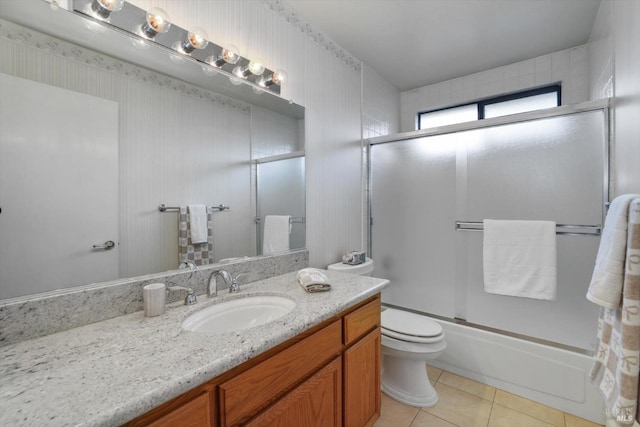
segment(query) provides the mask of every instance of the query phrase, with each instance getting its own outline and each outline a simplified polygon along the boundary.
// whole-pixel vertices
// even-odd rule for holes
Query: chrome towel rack
[[[173,207],[167,206],[164,204],[160,204],[157,209],[161,212],[176,212],[180,210],[180,207]],[[213,210],[222,211],[226,210],[230,210],[230,207],[223,204],[221,204],[217,206],[208,206]]]
[[[600,236],[602,229],[602,225],[591,225],[569,224],[556,224],[556,235],[575,236]],[[455,221],[455,231],[483,231],[483,222],[473,221]],[[564,231],[568,229],[573,231]]]
[[[303,217],[290,217],[289,222],[290,224],[297,223],[305,223],[305,218]],[[255,220],[256,223],[261,223],[262,221],[263,220],[259,217],[256,217]]]

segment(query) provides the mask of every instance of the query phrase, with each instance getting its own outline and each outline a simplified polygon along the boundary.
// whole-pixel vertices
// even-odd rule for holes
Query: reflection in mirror
[[[15,198],[28,204],[9,206],[3,186],[0,196],[0,235],[7,244],[0,247],[0,258],[13,260],[14,272],[0,277],[0,299],[175,269],[178,265],[178,215],[174,212],[159,212],[158,205],[181,206],[190,204],[225,205],[231,209],[212,212],[213,260],[258,255],[257,197],[255,179],[256,159],[304,150],[304,109],[272,94],[238,96],[239,100],[229,97],[234,89],[224,86],[221,95],[211,87],[201,84],[202,71],[188,84],[189,72],[170,77],[135,64],[116,59],[120,43],[112,43],[112,50],[104,54],[31,29],[47,23],[52,29],[63,12],[68,34],[80,34],[77,40],[87,44],[99,38],[122,37],[108,32],[97,35],[89,31],[79,17],[62,10],[53,13],[45,2],[27,0],[4,5],[0,13],[0,72],[43,91],[35,94],[46,111],[4,118],[0,128],[1,183],[23,190]],[[64,132],[70,132],[76,138],[68,149],[77,148],[76,157],[87,150],[117,160],[114,165],[90,167],[87,158],[74,157],[72,163],[90,168],[74,178],[58,159],[68,157],[57,149],[72,141]],[[24,164],[13,152],[17,146],[23,157],[35,160],[32,168],[46,170],[46,177],[39,178],[29,187],[15,184],[36,175],[8,176],[17,169],[3,166]],[[80,276],[76,274],[90,257],[103,267],[108,259],[114,267],[107,275]],[[4,123],[15,120],[18,131],[34,128],[44,131],[40,137],[8,132]],[[67,95],[77,110],[59,117],[52,113]],[[99,132],[115,135],[116,150],[101,148]],[[11,111],[23,97],[22,92],[6,98],[3,91],[4,108]],[[80,232],[80,224],[109,212],[109,218]],[[37,246],[46,254],[60,256],[45,265],[43,258],[31,251]],[[151,63],[171,63],[163,50],[154,54],[165,56],[148,59]],[[116,185],[115,200],[98,186],[104,184]],[[28,218],[27,225],[21,226],[11,220],[13,214]],[[36,271],[40,277],[22,281],[26,269]],[[45,14],[31,22],[24,22],[36,9]],[[64,252],[60,243],[71,239],[79,240]],[[111,240],[117,243],[113,249],[93,248]],[[99,112],[93,101],[106,104],[109,113]],[[98,197],[93,201],[79,194],[81,188]],[[150,46],[138,55],[147,59],[155,50]],[[35,142],[46,145],[51,155],[42,160],[43,150]],[[10,229],[17,230],[10,241],[6,237]],[[288,193],[288,181],[278,192]],[[304,188],[304,181],[297,180],[294,185]],[[291,248],[305,244],[292,241]],[[115,230],[103,226],[114,222]],[[51,189],[54,183],[63,191]]]
[[[257,197],[256,215],[257,233],[257,254],[267,254],[289,249],[299,249],[305,247],[305,182],[304,133],[304,120],[286,116],[266,109],[252,108],[252,135],[258,136],[252,143],[252,157],[255,167],[253,171]],[[267,238],[265,242],[265,226],[268,216],[278,216],[289,224],[280,228],[272,228],[277,218],[272,218],[268,221],[270,225],[267,230]]]
[[[267,220],[267,216],[277,216],[286,217],[288,224],[286,228],[288,247],[283,249],[293,249],[305,247],[305,168],[304,157],[299,157],[275,159],[271,161],[264,160],[257,164],[257,181],[258,243],[257,250],[259,254],[273,253],[273,243],[278,241],[277,229],[267,228],[267,223],[272,227],[272,221]],[[281,188],[287,188],[286,192]]]

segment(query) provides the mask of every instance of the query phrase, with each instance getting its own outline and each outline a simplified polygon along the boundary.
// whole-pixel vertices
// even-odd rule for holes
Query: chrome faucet
[[[182,286],[169,286],[166,291],[168,295],[170,291],[179,291],[183,290],[188,292],[185,298],[184,303],[186,305],[193,305],[197,303],[197,298],[193,290],[194,289],[184,287]]]
[[[225,270],[223,269],[213,271],[209,278],[208,291],[208,297],[217,297],[217,276],[221,276],[228,285],[229,283],[229,293],[236,293],[240,291],[239,285],[237,281],[237,277],[234,278],[232,274]]]
[[[183,269],[187,268],[193,270],[197,269],[198,268],[194,261],[190,260],[186,260],[188,261],[182,261],[179,265],[178,269]]]

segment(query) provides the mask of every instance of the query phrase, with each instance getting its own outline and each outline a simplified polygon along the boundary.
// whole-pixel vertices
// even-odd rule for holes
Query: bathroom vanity
[[[385,280],[328,271],[327,275],[332,285],[331,292],[308,294],[296,282],[294,272],[242,285],[239,294],[231,295],[223,291],[214,300],[201,295],[197,305],[170,304],[162,316],[146,318],[139,312],[0,347],[0,394],[0,425],[78,425],[229,426],[328,425],[370,426],[378,419],[380,404],[380,292],[389,282]],[[209,304],[254,295],[280,295],[294,300],[297,306],[288,314],[262,326],[212,335],[182,330],[181,323],[186,317]]]
[[[324,427],[341,425],[356,427],[373,425],[380,413],[380,295],[378,294],[351,308],[214,379],[129,422],[126,426],[169,426],[173,425],[214,426],[315,426]]]

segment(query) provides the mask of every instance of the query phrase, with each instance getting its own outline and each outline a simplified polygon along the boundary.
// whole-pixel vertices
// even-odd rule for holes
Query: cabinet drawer
[[[341,352],[341,321],[337,320],[328,326],[228,381],[220,385],[220,403],[223,426],[234,426],[245,421],[279,397],[328,360]]]
[[[344,318],[344,341],[347,345],[351,343],[367,333],[380,324],[381,308],[380,300],[379,297],[373,301],[348,314]]]

